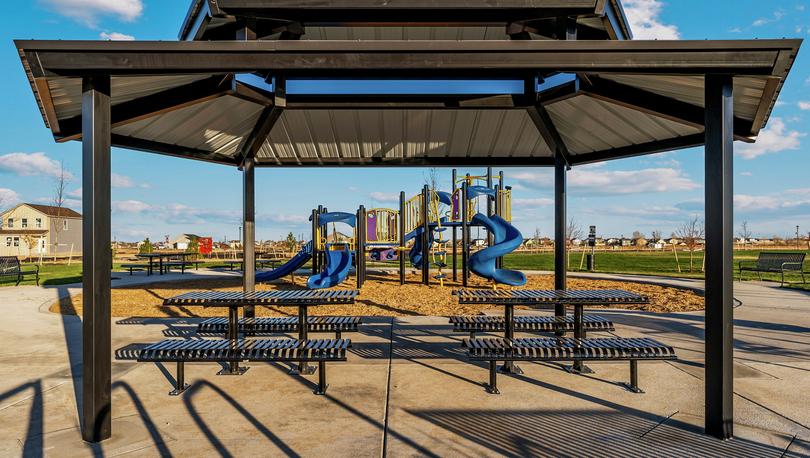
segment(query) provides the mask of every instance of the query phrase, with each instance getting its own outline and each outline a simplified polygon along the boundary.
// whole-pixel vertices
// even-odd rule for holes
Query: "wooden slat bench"
[[[761,281],[762,278],[761,273],[781,273],[781,285],[785,285],[785,272],[795,272],[801,275],[803,284],[806,283],[803,268],[803,264],[805,257],[805,253],[798,253],[760,252],[756,261],[742,261],[738,262],[739,278],[742,282],[742,274],[744,271],[757,272]]]
[[[562,319],[552,316],[520,316],[514,317],[515,331],[522,332],[575,332],[575,326],[574,317],[569,315]],[[453,327],[453,332],[468,332],[471,338],[475,338],[475,334],[479,332],[503,332],[505,328],[505,318],[501,316],[480,316],[452,316],[449,320]],[[586,331],[615,331],[614,325],[611,321],[596,315],[583,316],[583,323]]]
[[[630,361],[630,382],[624,385],[632,392],[642,393],[638,386],[638,376],[637,361],[642,360],[675,360],[676,356],[673,348],[649,338],[600,338],[586,339],[564,338],[518,338],[514,339],[494,338],[479,338],[475,339],[464,339],[464,345],[468,350],[468,358],[473,361],[489,361],[490,380],[486,391],[498,395],[496,365],[498,361],[539,361],[548,362],[571,361]]]
[[[246,336],[259,336],[283,333],[296,333],[300,331],[298,317],[265,317],[261,318],[243,318],[239,320],[238,332]],[[308,332],[335,332],[335,339],[342,339],[342,332],[357,332],[361,321],[361,317],[336,317],[312,316],[307,318]],[[228,319],[224,317],[218,317],[205,320],[199,324],[197,333],[201,335],[224,335],[228,330]]]
[[[176,362],[177,368],[174,389],[169,394],[173,396],[179,395],[189,388],[184,379],[184,364],[188,362],[241,362],[241,361],[318,363],[319,381],[315,394],[325,394],[327,388],[326,377],[326,362],[346,361],[348,349],[351,343],[349,339],[320,339],[302,341],[291,339],[237,340],[239,341],[198,339],[169,339],[153,344],[133,344],[116,351],[116,359],[135,360],[139,362]]]
[[[31,275],[35,276],[37,286],[39,286],[39,265],[32,265],[31,268],[23,268],[17,256],[0,256],[0,278],[14,278],[16,282],[16,286],[18,286],[25,276]]]

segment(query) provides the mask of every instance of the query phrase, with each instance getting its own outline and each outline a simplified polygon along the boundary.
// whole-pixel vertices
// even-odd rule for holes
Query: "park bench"
[[[468,358],[473,361],[489,361],[490,380],[486,391],[498,395],[496,362],[501,361],[526,361],[549,362],[574,361],[630,361],[630,382],[624,385],[631,391],[637,393],[643,392],[638,386],[638,374],[637,361],[642,360],[676,360],[673,348],[649,338],[601,338],[587,339],[565,338],[517,338],[513,339],[497,338],[478,338],[474,339],[464,339],[464,345],[468,350]]]
[[[129,271],[130,276],[132,276],[134,271],[142,271],[147,269],[149,267],[145,264],[141,263],[130,263],[126,264],[121,264],[121,268],[126,269],[130,270]]]
[[[260,336],[283,333],[296,333],[300,331],[298,317],[265,317],[261,318],[243,318],[238,321],[238,332],[246,336]],[[342,339],[342,332],[357,332],[361,321],[361,317],[334,317],[312,316],[307,318],[308,332],[335,332],[335,339]],[[208,318],[199,324],[197,332],[201,335],[225,335],[228,330],[228,318],[224,317]]]
[[[23,268],[19,260],[16,256],[2,256],[0,259],[0,279],[5,278],[14,278],[16,282],[15,286],[19,286],[20,282],[28,275],[34,275],[36,280],[36,285],[39,286],[39,265],[32,265],[31,268]]]
[[[518,316],[514,318],[515,332],[575,332],[575,321],[573,316],[569,315],[563,318],[558,318],[554,316]],[[475,338],[475,334],[481,332],[505,332],[505,318],[501,316],[480,316],[450,316],[450,322],[453,326],[453,332],[468,332],[471,339]],[[612,331],[616,330],[612,322],[599,316],[591,315],[582,317],[585,332]]]
[[[802,278],[802,282],[806,284],[803,268],[803,264],[805,257],[805,253],[796,253],[760,252],[756,261],[740,261],[738,265],[740,282],[742,279],[742,273],[745,271],[757,272],[761,281],[762,279],[762,273],[781,273],[781,286],[785,285],[785,272],[796,272],[800,274]]]
[[[212,340],[198,339],[191,340],[183,339],[169,339],[152,344],[133,344],[116,351],[116,358],[123,360],[134,360],[138,362],[176,362],[176,375],[173,389],[169,394],[173,396],[182,394],[190,386],[185,384],[184,369],[185,363],[205,362],[239,362],[243,361],[296,363],[318,362],[319,382],[314,394],[325,394],[327,388],[326,377],[326,362],[346,361],[350,340],[346,339],[325,339],[300,341],[296,339],[241,340],[234,341],[223,339]]]
[[[181,274],[185,274],[186,267],[191,267],[192,263],[188,261],[168,261],[163,263],[163,271],[168,274],[172,268],[181,268]]]

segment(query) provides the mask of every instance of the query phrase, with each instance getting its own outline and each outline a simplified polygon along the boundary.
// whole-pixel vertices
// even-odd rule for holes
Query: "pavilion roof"
[[[203,42],[128,42],[16,41],[19,52],[45,120],[58,142],[81,138],[81,76],[102,73],[112,74],[112,139],[115,146],[239,166],[246,155],[255,156],[258,166],[345,165],[550,165],[558,152],[573,165],[695,146],[703,144],[703,74],[726,73],[734,75],[734,132],[737,140],[754,141],[766,122],[797,54],[801,40],[671,41],[301,41]],[[313,77],[337,80],[368,78],[370,85],[386,78],[425,80],[504,80],[518,83],[520,90],[473,94],[412,93],[318,94],[294,89],[295,85]]]

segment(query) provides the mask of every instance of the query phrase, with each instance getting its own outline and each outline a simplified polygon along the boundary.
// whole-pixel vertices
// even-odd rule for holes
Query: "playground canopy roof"
[[[579,39],[630,39],[632,35],[619,0],[193,0],[179,35],[180,40],[211,40],[234,39],[234,29],[239,27],[242,19],[250,19],[258,39],[277,39],[285,33],[302,33],[301,39],[324,40],[334,39],[347,40],[477,40],[509,39],[509,33],[526,32],[526,38],[548,36],[545,32],[554,30],[554,17],[572,17],[576,20]]]
[[[512,41],[373,41],[269,41],[165,42],[15,41],[45,122],[59,142],[81,138],[82,75],[112,74],[112,142],[114,146],[239,166],[247,156],[255,156],[257,166],[552,165],[556,151],[573,165],[701,145],[704,141],[703,74],[734,74],[734,135],[737,140],[752,141],[765,125],[802,40],[674,41],[568,41],[546,40]],[[462,80],[465,88],[488,81],[465,93],[447,89]],[[346,84],[365,78],[360,91],[346,89]],[[420,87],[427,79],[433,86]],[[395,86],[387,78],[401,80]]]

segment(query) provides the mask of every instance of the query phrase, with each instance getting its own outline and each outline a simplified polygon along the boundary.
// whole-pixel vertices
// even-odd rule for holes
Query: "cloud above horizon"
[[[665,3],[659,0],[624,0],[623,5],[634,39],[643,40],[679,40],[681,36],[677,26],[663,23],[660,17]]]
[[[96,28],[101,17],[110,16],[122,21],[131,22],[137,19],[142,15],[144,7],[142,0],[42,0],[40,1],[57,13],[74,20],[88,27]]]
[[[54,178],[58,178],[62,172],[62,163],[50,158],[44,152],[27,153],[15,152],[0,156],[0,172],[5,171],[21,176],[44,176]],[[69,172],[65,170],[65,175],[68,182],[75,177]]]

